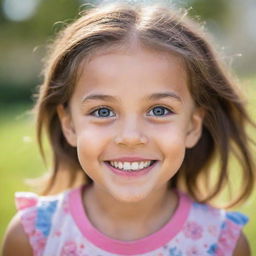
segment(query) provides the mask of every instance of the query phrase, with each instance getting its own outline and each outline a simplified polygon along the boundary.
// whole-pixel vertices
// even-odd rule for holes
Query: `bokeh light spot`
[[[17,21],[17,22],[29,19],[30,18],[36,13],[36,10],[40,2],[40,0],[4,0],[3,5],[3,9],[5,16],[9,19],[13,21]]]

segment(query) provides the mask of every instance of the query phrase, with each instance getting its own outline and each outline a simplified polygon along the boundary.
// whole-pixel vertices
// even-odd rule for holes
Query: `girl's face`
[[[63,131],[68,142],[77,149],[79,159],[81,166],[97,187],[120,201],[134,202],[142,199],[162,188],[166,188],[168,181],[173,177],[180,167],[184,158],[185,149],[195,145],[201,134],[202,118],[203,114],[201,110],[195,107],[187,86],[187,75],[183,63],[180,58],[169,53],[154,51],[150,49],[137,47],[129,50],[115,50],[96,55],[82,64],[81,68],[82,72],[70,101],[69,110],[64,110],[62,106],[58,106],[58,113],[61,120]],[[156,160],[146,173],[137,171],[133,172],[134,176],[126,175],[127,171],[118,171],[115,167],[111,168],[109,162],[114,161],[122,167],[123,162],[146,162],[151,160]],[[132,168],[127,163],[123,167]]]

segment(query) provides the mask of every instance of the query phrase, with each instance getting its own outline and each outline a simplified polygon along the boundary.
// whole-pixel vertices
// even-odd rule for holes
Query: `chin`
[[[111,192],[111,193],[114,198],[119,201],[130,203],[134,203],[139,202],[144,199],[149,195],[149,192],[145,190],[144,191],[141,189],[137,189],[137,192],[135,188],[130,188],[124,189],[124,188],[122,189],[118,189],[114,191],[113,192],[113,188]]]

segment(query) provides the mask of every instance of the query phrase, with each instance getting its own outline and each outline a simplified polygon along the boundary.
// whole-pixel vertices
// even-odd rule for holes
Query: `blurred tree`
[[[225,23],[225,16],[228,12],[228,8],[229,6],[227,2],[228,1],[222,0],[207,1],[203,0],[195,0],[191,1],[187,1],[186,7],[187,6],[188,8],[190,4],[192,6],[192,10],[190,11],[190,15],[195,16],[199,16],[201,20],[215,20],[217,23],[222,24],[220,23]]]
[[[1,54],[0,77],[0,102],[14,102],[22,100],[26,101],[30,101],[35,87],[39,82],[39,76],[41,65],[42,65],[41,60],[45,52],[44,48],[50,36],[56,32],[60,28],[61,24],[56,24],[57,21],[69,21],[77,16],[79,9],[79,1],[61,0],[54,0],[56,1],[46,0],[41,1],[37,9],[35,15],[28,19],[19,22],[8,19],[8,17],[4,12],[4,2],[9,0],[1,0],[0,19],[0,29],[1,33],[0,50]]]
[[[41,60],[45,52],[45,46],[55,33],[63,26],[63,22],[68,23],[78,16],[80,9],[81,3],[87,1],[77,0],[37,0],[40,3],[36,6],[35,14],[28,18],[18,22],[9,19],[4,10],[4,4],[8,1],[22,1],[20,0],[0,0],[0,29],[1,33],[0,48],[1,59],[0,72],[0,102],[7,102],[21,100],[31,100],[29,96],[39,82],[39,75],[42,64]],[[199,19],[201,21],[206,21],[206,26],[216,34],[219,39],[223,35],[226,28],[227,19],[230,5],[229,1],[221,0],[171,0],[178,6],[187,8],[192,7],[188,14]],[[18,4],[11,8],[18,8]],[[31,2],[36,0],[26,0]],[[13,93],[16,89],[18,93]],[[23,4],[26,2],[22,0]]]

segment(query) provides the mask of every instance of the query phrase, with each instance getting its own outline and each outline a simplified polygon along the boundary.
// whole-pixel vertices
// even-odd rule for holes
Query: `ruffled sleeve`
[[[43,255],[43,250],[46,242],[46,238],[43,233],[39,230],[36,228],[37,224],[38,208],[39,198],[37,194],[29,192],[16,192],[15,195],[15,200],[16,208],[17,208],[20,219],[20,221],[23,227],[25,232],[27,235],[34,254],[35,256],[39,256]]]
[[[36,206],[38,201],[38,197],[35,193],[29,192],[16,192],[15,195],[15,202],[17,210],[21,210],[32,207]]]
[[[217,249],[217,255],[224,255],[222,256],[232,255],[235,248],[238,240],[240,236],[241,231],[244,226],[248,221],[248,217],[241,213],[237,212],[226,212],[225,215],[224,221],[222,222],[220,235],[219,237]]]

